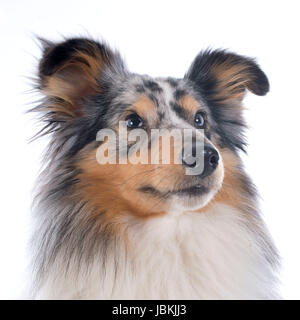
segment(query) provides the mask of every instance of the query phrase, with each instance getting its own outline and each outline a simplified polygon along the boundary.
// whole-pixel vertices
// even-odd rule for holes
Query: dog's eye
[[[204,113],[200,111],[198,111],[195,115],[194,122],[196,127],[200,128],[204,128],[205,124],[205,122]]]
[[[129,115],[126,119],[127,123],[127,127],[130,128],[139,128],[143,125],[143,121],[142,120],[138,115],[134,113],[134,114]]]

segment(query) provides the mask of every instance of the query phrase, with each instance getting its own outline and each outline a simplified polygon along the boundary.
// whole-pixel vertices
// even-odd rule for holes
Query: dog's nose
[[[202,147],[203,153],[203,154],[198,155],[199,158],[202,157],[202,159],[197,159],[196,157],[197,153],[196,150],[196,143],[193,143],[191,152],[186,152],[183,148],[182,153],[182,162],[184,166],[191,168],[195,168],[198,163],[199,160],[204,162],[203,163],[203,168],[202,172],[198,175],[199,177],[203,178],[209,175],[217,168],[219,160],[219,155],[216,149],[210,145],[206,144]]]

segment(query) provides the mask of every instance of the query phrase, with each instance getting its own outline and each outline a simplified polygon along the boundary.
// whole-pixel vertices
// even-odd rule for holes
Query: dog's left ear
[[[43,49],[43,56],[39,64],[39,88],[50,100],[47,107],[49,112],[48,114],[54,121],[71,119],[79,116],[83,114],[81,106],[81,102],[88,97],[99,92],[103,91],[103,84],[100,79],[104,71],[108,68],[119,71],[124,69],[123,63],[117,52],[113,52],[107,45],[89,39],[81,38],[73,38],[56,44],[42,39]]]
[[[247,89],[257,95],[265,95],[269,90],[269,83],[267,77],[253,59],[231,53],[224,50],[217,50],[213,51],[207,50],[200,53],[195,59],[185,77],[193,82],[202,95],[207,98],[208,101],[217,104],[228,104],[241,102]]]

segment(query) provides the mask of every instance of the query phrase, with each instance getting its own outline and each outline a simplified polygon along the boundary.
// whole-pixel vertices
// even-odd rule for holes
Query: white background
[[[38,129],[31,116],[24,114],[39,95],[28,92],[32,87],[31,77],[35,75],[40,51],[34,40],[34,34],[53,40],[61,40],[62,36],[87,35],[106,40],[121,51],[131,71],[158,76],[183,76],[193,58],[200,50],[209,46],[213,48],[227,48],[241,54],[255,57],[270,79],[271,91],[266,97],[247,96],[245,104],[248,109],[245,114],[250,126],[248,156],[244,156],[247,169],[257,186],[263,199],[261,206],[268,226],[282,257],[282,294],[284,299],[300,299],[300,209],[299,174],[300,84],[299,78],[300,70],[299,34],[300,30],[298,1],[162,1],[90,1],[86,0],[74,1],[49,1],[1,0],[0,5],[0,81],[1,95],[0,128],[1,132],[0,185],[0,299],[19,298],[26,279],[23,274],[27,261],[26,244],[28,239],[31,192],[39,167],[39,160],[46,143],[45,139],[29,144],[28,140]]]

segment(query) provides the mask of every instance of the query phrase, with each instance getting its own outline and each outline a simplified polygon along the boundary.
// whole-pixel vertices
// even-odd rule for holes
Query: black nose
[[[209,175],[217,168],[219,159],[219,155],[216,149],[210,145],[206,144],[207,145],[204,145],[203,153],[204,151],[203,159],[204,163],[202,173],[199,174],[199,177],[203,178]],[[193,143],[192,148],[192,152],[184,152],[184,148],[182,151],[182,162],[184,166],[191,168],[195,168],[197,164],[196,153],[196,143]]]

